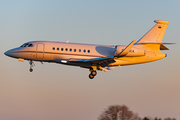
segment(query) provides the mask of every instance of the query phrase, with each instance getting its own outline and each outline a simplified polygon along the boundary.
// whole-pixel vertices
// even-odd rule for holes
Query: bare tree
[[[149,118],[145,117],[144,116],[143,120],[151,120]]]
[[[156,116],[154,120],[158,120],[158,118]]]
[[[131,111],[130,111],[128,107],[124,105],[120,106],[121,105],[111,105],[113,106],[109,106],[107,110],[103,111],[103,112],[98,118],[98,120],[141,120],[141,118],[137,115],[139,114],[134,113]]]

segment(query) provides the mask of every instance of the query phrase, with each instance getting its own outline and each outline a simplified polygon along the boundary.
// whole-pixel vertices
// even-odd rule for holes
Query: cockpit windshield
[[[24,44],[19,47],[33,47],[33,44],[29,43],[24,43]]]

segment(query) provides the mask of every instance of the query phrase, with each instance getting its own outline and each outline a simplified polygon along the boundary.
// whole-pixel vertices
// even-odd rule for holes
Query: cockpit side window
[[[28,47],[33,47],[33,44],[28,44]]]
[[[24,44],[19,47],[33,47],[33,44],[29,43],[24,43]]]
[[[25,43],[21,46],[19,47],[25,47],[30,43]]]

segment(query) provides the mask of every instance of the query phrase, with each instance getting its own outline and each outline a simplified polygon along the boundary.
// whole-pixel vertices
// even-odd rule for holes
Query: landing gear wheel
[[[33,72],[33,69],[31,68],[28,70],[31,72]]]
[[[32,72],[33,71],[32,67],[35,66],[34,62],[31,60],[29,61],[30,67],[29,71]]]
[[[96,74],[98,73],[94,70],[90,72],[92,73],[91,74],[94,76],[98,75]]]
[[[91,74],[89,74],[89,78],[92,79],[95,77]]]

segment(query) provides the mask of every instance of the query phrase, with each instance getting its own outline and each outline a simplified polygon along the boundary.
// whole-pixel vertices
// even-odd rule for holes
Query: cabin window
[[[90,53],[90,50],[88,50],[88,53]]]
[[[87,50],[84,50],[84,54],[86,51]]]
[[[76,52],[76,49],[74,49],[74,52]]]
[[[56,49],[59,51],[59,48]]]
[[[54,50],[55,50],[55,47],[51,48]]]
[[[67,51],[68,51],[68,48],[64,49]]]
[[[61,48],[61,52],[62,51],[65,49]]]
[[[81,52],[81,49],[79,49],[79,52]]]
[[[71,52],[72,51],[71,47],[69,51]]]

